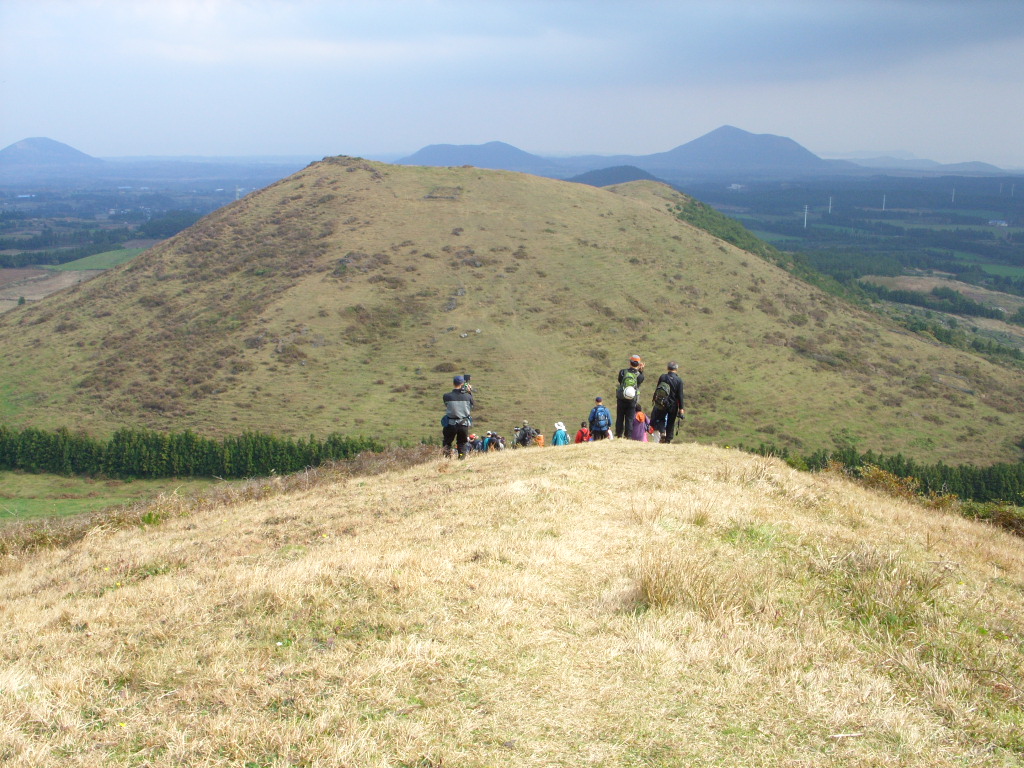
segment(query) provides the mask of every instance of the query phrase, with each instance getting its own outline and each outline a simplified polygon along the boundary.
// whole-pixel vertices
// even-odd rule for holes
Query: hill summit
[[[109,430],[132,425],[224,435],[252,429],[297,435],[338,431],[414,441],[438,435],[442,396],[456,373],[469,373],[478,394],[474,429],[509,432],[527,419],[549,434],[556,420],[571,426],[585,418],[597,395],[613,399],[617,372],[634,353],[647,359],[650,381],[641,387],[641,402],[649,406],[654,381],[669,360],[678,360],[688,393],[687,438],[731,444],[768,441],[807,452],[843,441],[874,450],[956,462],[1017,458],[1024,429],[1024,381],[1020,373],[916,337],[799,280],[780,267],[680,220],[680,210],[700,204],[658,182],[641,181],[601,188],[504,171],[389,165],[336,156],[324,160],[207,216],[193,227],[95,280],[1,316],[3,418],[13,425]]]

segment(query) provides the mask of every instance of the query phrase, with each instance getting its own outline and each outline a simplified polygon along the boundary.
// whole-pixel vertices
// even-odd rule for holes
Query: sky
[[[0,149],[27,137],[48,137],[96,157],[165,156],[289,156],[313,159],[342,154],[393,159],[431,144],[478,144],[498,140],[540,155],[655,153],[675,148],[723,125],[790,138],[822,157],[900,152],[941,162],[984,161],[1003,168],[1024,169],[1024,2],[1017,0],[327,0],[0,0]]]

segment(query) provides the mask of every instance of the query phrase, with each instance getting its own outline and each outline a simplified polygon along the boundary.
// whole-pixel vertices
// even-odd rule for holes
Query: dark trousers
[[[664,432],[664,438],[662,442],[670,442],[674,436],[675,425],[678,415],[678,409],[674,406],[665,411],[655,408],[651,415],[651,422],[653,427],[660,432]]]
[[[632,424],[635,418],[637,401],[635,399],[629,400],[617,397],[616,400],[616,415],[615,434],[616,438],[620,438],[624,436],[630,437],[632,428]]]
[[[453,442],[457,444],[457,450],[459,458],[465,458],[468,439],[469,429],[468,425],[448,425],[443,428],[443,447],[446,455],[450,455]]]

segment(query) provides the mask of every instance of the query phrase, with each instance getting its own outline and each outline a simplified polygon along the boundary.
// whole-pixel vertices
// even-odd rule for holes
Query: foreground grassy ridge
[[[292,485],[291,492],[169,515],[158,528],[94,532],[73,546],[7,559],[0,608],[0,753],[10,766],[104,765],[411,766],[1018,765],[1023,762],[1024,554],[1019,541],[997,530],[876,495],[837,476],[798,473],[776,460],[693,445],[647,446],[624,442],[530,450],[454,463],[436,461],[372,478],[353,476]]]

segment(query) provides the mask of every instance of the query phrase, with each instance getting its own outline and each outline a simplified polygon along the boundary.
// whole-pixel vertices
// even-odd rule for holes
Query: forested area
[[[59,265],[92,255],[120,248],[132,235],[127,227],[112,228],[64,228],[59,230],[47,228],[33,235],[0,237],[0,252],[0,264],[0,268],[21,268],[39,265]]]
[[[985,502],[1004,502],[1024,506],[1024,462],[995,464],[981,467],[969,464],[952,466],[943,463],[923,464],[900,454],[886,456],[872,451],[861,452],[851,445],[831,450],[819,450],[804,456],[793,455],[788,449],[763,443],[752,452],[781,457],[796,468],[819,472],[835,462],[854,471],[869,466],[877,467],[899,478],[911,478],[917,481],[922,494],[952,494],[961,499]]]
[[[322,438],[295,439],[251,432],[218,440],[202,437],[191,432],[167,433],[137,429],[120,429],[106,440],[64,429],[49,431],[29,427],[18,431],[0,424],[0,469],[63,475],[106,476],[125,479],[147,479],[173,477],[211,477],[225,479],[238,479],[291,473],[332,460],[348,459],[364,451],[381,451],[386,446],[371,438],[345,436],[335,433]]]
[[[846,285],[865,275],[896,275],[925,270],[954,274],[961,281],[1024,296],[1024,179],[1012,177],[900,177],[880,175],[866,178],[827,178],[790,182],[763,182],[740,185],[696,184],[684,191],[717,208],[793,256],[799,262]]]
[[[998,319],[1005,319],[1005,314],[1002,310],[979,303],[948,287],[936,287],[927,293],[904,289],[890,289],[865,281],[860,287],[866,292],[881,300],[912,305],[937,311],[960,315]]]

